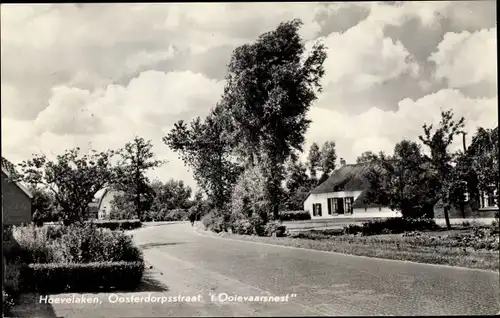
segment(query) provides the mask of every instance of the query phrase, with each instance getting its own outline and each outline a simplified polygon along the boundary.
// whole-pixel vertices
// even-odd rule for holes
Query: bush
[[[358,225],[350,224],[352,225],[344,226],[343,229],[343,234],[348,235],[356,235],[363,232],[363,227]]]
[[[174,209],[172,210],[168,210],[163,220],[161,221],[184,221],[188,220],[188,213],[186,210],[180,209]]]
[[[144,262],[106,262],[104,263],[98,263],[76,264],[72,263],[62,264],[30,264],[21,268],[20,277],[21,289],[26,292],[54,293],[67,292],[88,292],[97,290],[114,288],[124,290],[130,290],[135,288],[140,284],[144,271]]]
[[[387,218],[389,219],[378,220],[374,220],[363,223],[362,230],[363,235],[391,234],[403,233],[407,231],[432,230],[438,227],[433,219],[429,219],[419,218],[415,219],[407,218]]]
[[[5,266],[4,281],[2,288],[4,300],[4,309],[8,311],[11,308],[18,302],[19,297],[20,293],[19,286],[19,276],[20,274],[18,266],[13,266],[9,264]]]
[[[285,234],[286,230],[286,226],[285,226],[279,221],[273,221],[269,222],[265,225],[264,232],[266,236],[270,236],[283,237]]]
[[[109,262],[116,262],[120,261],[131,262],[143,260],[142,252],[133,243],[131,237],[121,232],[114,232],[108,229],[100,229],[91,224],[81,227],[75,226],[68,230],[66,234],[61,237],[61,243],[63,258],[65,262],[74,263]]]
[[[48,227],[38,227],[32,224],[24,227],[15,227],[13,230],[13,240],[16,242],[12,244],[11,249],[6,256],[10,261],[24,263],[41,263],[62,262],[63,258],[61,254],[62,249],[58,241],[53,239],[50,239],[48,235]]]
[[[131,238],[123,232],[114,232],[107,229],[100,229],[93,224],[86,224],[84,225],[73,225],[69,227],[55,227],[52,229],[49,227],[38,228],[32,225],[25,227],[15,228],[13,235],[16,243],[13,243],[5,258],[24,263],[86,263],[102,261],[142,261],[142,253],[133,243]]]
[[[253,224],[247,219],[239,219],[233,222],[232,221],[231,227],[232,231],[234,234],[247,235],[253,235],[255,234],[255,230]]]
[[[45,227],[47,228],[47,232],[46,234],[49,239],[57,239],[62,237],[66,232],[67,227],[54,225],[52,225]]]
[[[230,206],[232,215],[234,214],[241,218],[241,217],[249,219],[257,216],[261,218],[265,221],[269,220],[271,216],[271,205],[266,196],[266,179],[264,176],[263,170],[258,165],[245,170],[239,178],[234,187],[231,196]],[[255,222],[255,220],[250,222]]]
[[[311,216],[309,212],[308,211],[304,211],[298,210],[300,211],[283,211],[279,213],[280,219],[282,221],[293,221],[306,220],[310,220]]]
[[[216,233],[219,233],[226,230],[227,226],[226,225],[223,217],[221,213],[215,210],[212,210],[201,219],[202,223],[204,226],[206,230],[208,230],[212,231]]]
[[[130,219],[132,220],[125,219],[127,220],[104,220],[90,221],[86,221],[86,223],[92,223],[98,228],[106,228],[112,230],[131,230],[139,228],[142,226],[142,222],[140,220],[136,219]]]
[[[15,296],[14,296],[9,292],[4,289],[2,290],[3,294],[3,299],[4,317],[8,317],[12,316],[11,312],[10,310],[16,305],[17,301]]]

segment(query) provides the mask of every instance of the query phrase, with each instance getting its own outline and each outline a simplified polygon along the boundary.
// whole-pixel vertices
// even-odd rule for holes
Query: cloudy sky
[[[489,128],[498,125],[496,54],[496,1],[420,2],[386,3],[292,3],[116,4],[1,5],[1,97],[2,155],[14,162],[28,159],[32,153],[44,152],[48,157],[61,153],[67,148],[78,146],[85,150],[121,147],[136,134],[152,140],[157,157],[169,161],[165,166],[152,172],[152,176],[165,180],[170,178],[181,179],[194,187],[191,173],[161,140],[176,121],[205,115],[222,94],[227,63],[234,47],[254,41],[261,33],[274,29],[281,21],[300,18],[304,23],[301,33],[308,47],[320,39],[329,49],[322,91],[308,114],[312,122],[306,136],[305,150],[314,142],[336,141],[339,156],[352,163],[360,153],[366,150],[391,152],[395,143],[404,138],[416,139],[424,122],[438,122],[441,109],[453,109],[457,115],[467,117],[467,131],[475,131],[478,126]]]

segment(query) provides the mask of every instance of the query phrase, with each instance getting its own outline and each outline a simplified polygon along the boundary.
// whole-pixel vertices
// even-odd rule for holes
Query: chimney
[[[342,158],[340,158],[340,166],[342,166],[346,165],[346,161]]]

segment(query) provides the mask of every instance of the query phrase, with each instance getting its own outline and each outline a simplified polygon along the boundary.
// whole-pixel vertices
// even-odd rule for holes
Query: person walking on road
[[[192,226],[194,226],[194,223],[196,219],[196,213],[194,212],[192,212],[189,216],[190,221]]]

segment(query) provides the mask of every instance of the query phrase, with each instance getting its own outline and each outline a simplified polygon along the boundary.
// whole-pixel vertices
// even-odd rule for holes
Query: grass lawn
[[[454,234],[468,232],[468,229],[456,229],[451,231],[442,230],[422,233],[422,237],[406,237],[401,234],[390,234],[367,236],[341,235],[342,236],[321,235],[321,231],[310,231],[293,234],[289,237],[268,237],[248,236],[225,233],[218,236],[241,240],[296,247],[355,255],[389,259],[410,261],[423,263],[449,265],[454,266],[498,271],[500,269],[499,262],[499,250],[476,249],[469,247],[462,247],[459,242],[444,237]]]

